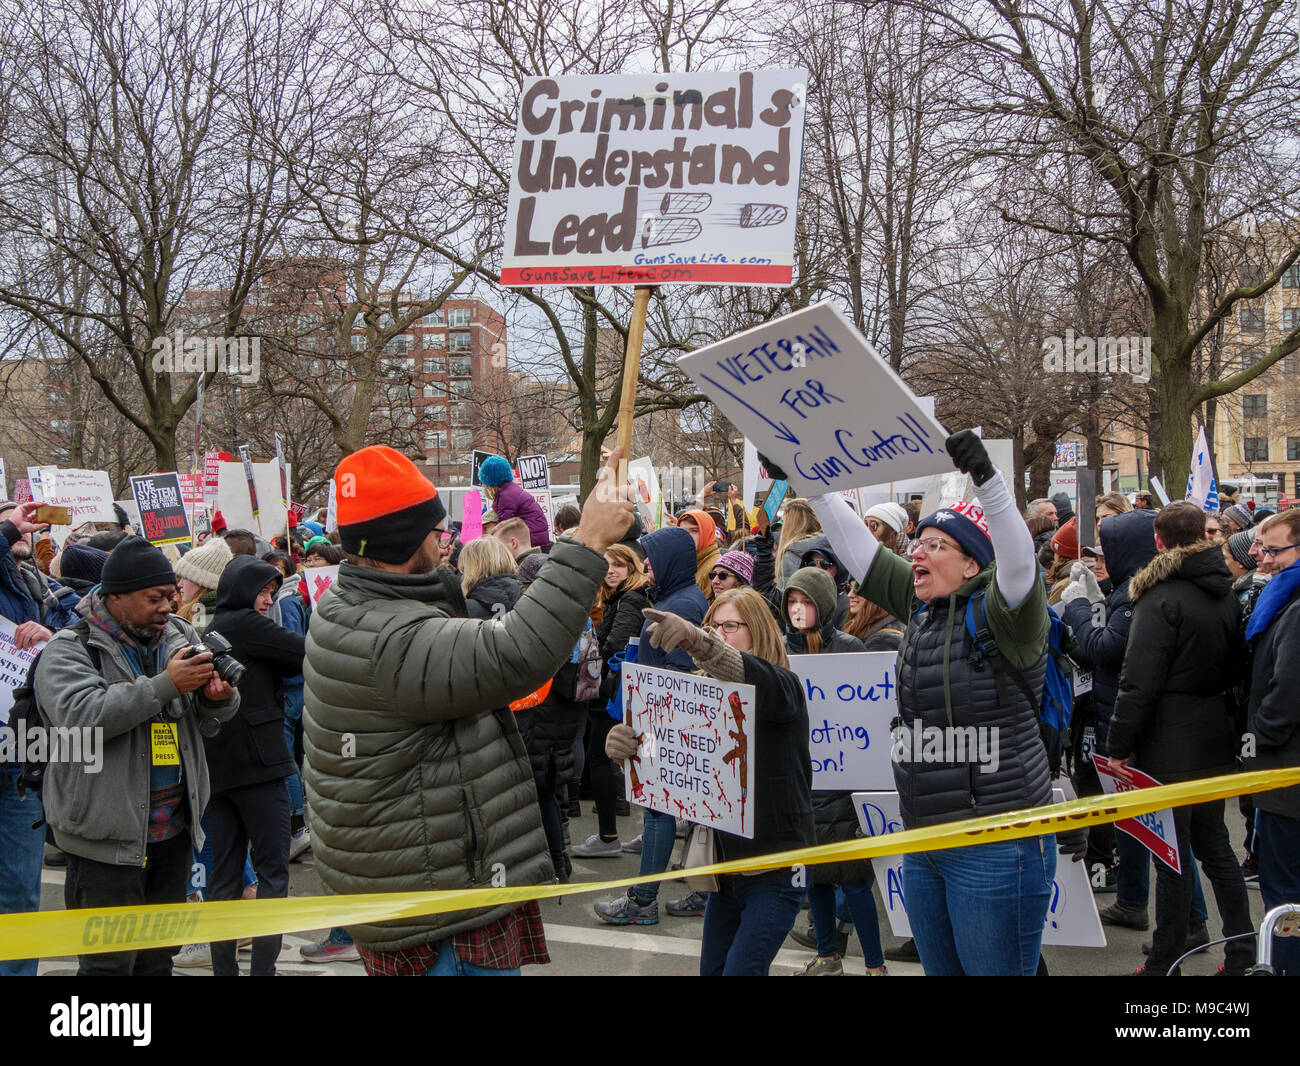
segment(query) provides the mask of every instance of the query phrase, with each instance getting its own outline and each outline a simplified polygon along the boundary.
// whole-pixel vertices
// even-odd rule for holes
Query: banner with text
[[[13,691],[24,683],[31,665],[39,651],[45,646],[43,641],[28,649],[19,649],[15,643],[16,626],[9,620],[0,617],[0,725],[7,724],[13,701]]]
[[[44,501],[47,505],[67,507],[71,514],[71,526],[75,528],[87,522],[117,523],[117,518],[113,508],[114,495],[108,473],[102,470],[62,469],[52,466],[44,466],[40,470]]]
[[[183,498],[177,472],[167,472],[130,477],[132,495],[140,515],[142,536],[150,543],[158,546],[185,542],[191,539],[187,510]]]
[[[802,153],[807,71],[781,70],[540,77],[524,80],[515,144],[501,284],[509,286],[676,283],[787,286],[792,283],[796,216]]]
[[[550,489],[549,463],[545,454],[519,456],[518,465],[518,470],[521,487],[529,491]]]
[[[755,792],[755,687],[626,662],[621,670],[624,711],[642,742],[636,757],[629,761],[625,782],[626,799],[641,806],[742,837],[753,839]]]
[[[813,790],[887,790],[895,786],[892,770],[890,723],[897,713],[895,652],[865,652],[831,655],[790,655],[790,666],[803,683],[808,709]]]
[[[1181,874],[1181,863],[1172,809],[1165,809],[1134,818],[1117,821],[1115,827],[1140,842],[1157,858],[1176,872]],[[1123,781],[1110,769],[1107,758],[1093,753],[1092,758],[1104,791],[1108,795],[1157,786],[1162,783],[1134,767],[1128,767],[1134,778],[1133,785]]]
[[[847,318],[826,301],[682,356],[677,363],[761,452],[781,466],[800,495],[809,495],[952,471],[952,463],[945,450],[946,431]]]

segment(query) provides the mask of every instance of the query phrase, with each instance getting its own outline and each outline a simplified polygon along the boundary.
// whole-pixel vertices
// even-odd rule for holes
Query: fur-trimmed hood
[[[1211,594],[1224,595],[1232,590],[1232,578],[1223,560],[1220,541],[1199,541],[1192,544],[1162,551],[1149,563],[1135,573],[1129,583],[1129,597],[1135,604],[1141,596],[1162,582],[1175,578],[1193,581]]]

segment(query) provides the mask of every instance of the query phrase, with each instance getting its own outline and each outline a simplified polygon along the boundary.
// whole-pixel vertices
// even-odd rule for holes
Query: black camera
[[[228,641],[218,633],[208,632],[204,637],[202,642],[189,646],[184,655],[184,659],[207,652],[212,653],[212,664],[217,675],[220,679],[233,687],[237,687],[245,674],[246,668],[230,654],[232,647]]]

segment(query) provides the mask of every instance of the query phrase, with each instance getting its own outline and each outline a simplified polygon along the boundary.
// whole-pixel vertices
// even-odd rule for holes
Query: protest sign
[[[183,500],[178,476],[174,471],[130,477],[132,494],[140,514],[141,524],[140,534],[150,543],[158,546],[183,542],[191,539],[187,509]]]
[[[14,489],[14,502],[20,504],[30,502],[34,502],[34,495],[31,488],[30,479],[26,478],[16,479]]]
[[[127,516],[130,527],[135,535],[140,535],[140,531],[142,527],[139,511],[134,499],[128,495],[128,498],[116,500],[115,503],[123,509]]]
[[[282,503],[287,509],[289,502],[289,494],[287,472],[282,440],[278,432],[273,434],[280,484],[280,491]]]
[[[1168,507],[1171,501],[1160,479],[1156,476],[1149,477],[1149,484],[1159,499],[1162,507]]]
[[[245,529],[260,535],[264,529],[275,535],[283,530],[287,511],[281,504],[279,492],[279,470],[274,460],[267,462],[254,462],[250,464],[260,510],[260,526],[252,511],[247,469],[241,461],[219,463],[218,471],[218,491],[215,509],[220,511],[229,529]],[[290,485],[293,470],[289,465]]]
[[[37,654],[46,645],[43,641],[28,649],[19,649],[15,643],[16,625],[8,620],[0,617],[0,725],[7,723],[13,702],[13,691],[24,683],[31,665]]]
[[[231,457],[229,453],[209,450],[205,452],[204,468],[203,503],[204,508],[212,509],[216,504],[218,496],[220,464],[224,461],[229,461]]]
[[[334,531],[338,528],[337,517],[336,484],[332,477],[329,482],[328,489],[326,512],[324,527],[326,534]]]
[[[192,514],[198,509],[202,507],[203,501],[203,475],[178,472],[178,478],[183,500],[188,511]]]
[[[0,498],[8,499],[7,486],[7,475],[4,460],[0,458]]]
[[[1043,944],[1057,946],[1106,947],[1106,942],[1089,879],[1087,864],[1059,857],[1043,932]],[[903,855],[895,855],[871,859],[893,936],[908,938],[913,935],[906,911],[902,872]],[[853,793],[854,805],[864,837],[878,836],[902,831],[897,792],[864,792]],[[1061,789],[1054,789],[1052,803],[1063,803],[1065,796]]]
[[[518,457],[518,470],[521,487],[527,490],[542,490],[550,488],[550,477],[547,457],[543,454]]]
[[[825,301],[680,357],[678,363],[724,413],[768,457],[782,467],[795,490],[805,496],[952,470],[944,444],[948,434],[838,308]]]
[[[338,579],[339,565],[321,567],[308,567],[302,571],[302,578],[313,608],[317,606],[322,596],[333,584]]]
[[[793,275],[795,227],[802,153],[806,70],[766,70],[525,78],[520,102],[507,213],[502,286],[678,283],[789,286]]]
[[[532,497],[538,502],[546,521],[548,531],[553,537],[554,533],[552,497],[549,489],[541,490],[527,490]]]
[[[475,490],[464,494],[461,501],[462,513],[461,542],[466,543],[477,539],[483,535],[483,515],[481,494]]]
[[[480,469],[483,462],[494,454],[492,452],[477,450],[472,451],[471,460],[471,476],[470,485],[473,487],[482,487],[482,482],[480,478]]]
[[[813,790],[891,789],[894,785],[891,761],[890,721],[898,714],[896,690],[896,654],[892,652],[863,652],[832,655],[790,655],[790,668],[799,676],[805,692],[810,728],[810,749]]]
[[[648,532],[659,528],[662,523],[662,494],[657,474],[649,457],[643,457],[628,463],[628,482],[634,489],[634,503],[642,518],[644,529]]]
[[[754,740],[756,703],[755,687],[626,662],[621,672],[623,708],[633,730],[642,739],[638,754],[629,762],[625,782],[626,799],[641,806],[752,840],[754,834],[755,760]]]
[[[763,502],[763,511],[767,518],[769,524],[775,521],[782,501],[785,497],[789,489],[789,483],[785,480],[777,480],[771,485]]]
[[[1097,537],[1096,524],[1096,504],[1097,488],[1095,472],[1087,467],[1078,467],[1076,471],[1077,499],[1075,504],[1077,537],[1080,548],[1095,546]]]
[[[108,473],[102,470],[62,469],[52,466],[44,466],[40,471],[44,504],[67,507],[71,515],[70,525],[76,527],[88,522],[117,523],[117,518],[113,508],[113,492]]]
[[[1116,828],[1137,840],[1157,858],[1181,875],[1181,864],[1172,808],[1114,822]],[[1159,781],[1132,766],[1127,767],[1134,778],[1133,785],[1123,781],[1110,768],[1106,757],[1093,754],[1092,759],[1105,794],[1116,794],[1159,785]]]
[[[305,504],[293,502],[289,506],[289,519],[290,525],[295,527],[299,525],[306,514],[307,508]]]
[[[31,496],[33,501],[39,503],[45,503],[43,492],[41,468],[36,466],[28,466],[26,469]]]

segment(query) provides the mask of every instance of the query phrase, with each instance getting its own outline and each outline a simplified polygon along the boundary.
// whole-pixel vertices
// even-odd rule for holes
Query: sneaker
[[[896,948],[889,948],[884,951],[885,960],[911,962],[920,963],[919,955],[913,939],[909,938]]]
[[[50,846],[43,855],[43,865],[47,867],[61,868],[67,866],[67,855],[61,850],[56,847]]]
[[[1254,859],[1248,859],[1241,864],[1242,877],[1248,888],[1259,889],[1259,872],[1258,861]]]
[[[819,956],[814,956],[800,973],[795,976],[844,976],[842,958],[838,955],[830,959],[825,959]]]
[[[624,852],[632,854],[641,854],[643,835],[639,833],[635,838],[622,844],[620,849]]]
[[[883,965],[877,968],[869,968],[865,971],[867,976],[888,976],[887,966]]]
[[[574,846],[571,850],[572,857],[582,858],[615,857],[623,853],[623,846],[619,840],[603,841],[598,834],[591,834],[584,843]]]
[[[311,848],[310,829],[304,826],[292,834],[290,844],[289,858],[291,862],[297,860],[300,855]]]
[[[1207,946],[1210,939],[1207,924],[1203,922],[1191,924],[1183,948],[1183,954]],[[1148,956],[1153,952],[1151,943],[1146,943],[1142,945],[1143,953]]]
[[[594,908],[597,917],[608,924],[617,925],[651,925],[659,923],[657,900],[644,906],[637,903],[629,892],[607,903],[595,903]]]
[[[319,943],[300,947],[300,955],[304,961],[316,963],[345,962],[355,962],[360,960],[359,951],[351,940],[344,941],[336,939],[332,935]]]
[[[1106,924],[1120,926],[1140,931],[1146,931],[1149,927],[1149,918],[1145,908],[1131,907],[1118,902],[1099,911],[1099,916],[1102,922]]]
[[[693,892],[679,900],[666,902],[665,910],[668,915],[678,917],[701,917],[705,914],[706,902],[706,897],[703,893]]]
[[[183,946],[181,950],[174,958],[172,963],[174,968],[187,968],[210,967],[211,963],[210,945],[206,943],[197,943]]]
[[[817,939],[814,925],[810,921],[805,929],[791,929],[790,938],[805,948],[817,949]],[[847,952],[849,936],[848,929],[852,927],[841,921],[837,927],[837,953],[842,956]]]

